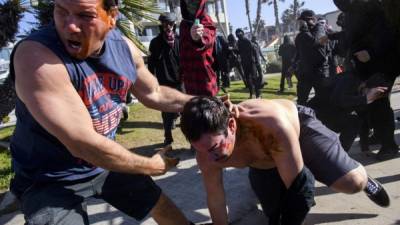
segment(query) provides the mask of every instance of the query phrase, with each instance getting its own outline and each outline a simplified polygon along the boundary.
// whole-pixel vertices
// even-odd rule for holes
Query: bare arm
[[[207,203],[211,218],[214,225],[228,225],[228,217],[226,208],[225,193],[223,185],[222,169],[218,168],[206,163],[206,155],[197,154],[196,158],[201,171],[207,195]]]
[[[15,60],[16,88],[18,97],[22,100],[36,121],[65,145],[72,155],[100,167],[110,170],[129,173],[158,174],[165,173],[172,166],[165,162],[161,154],[157,154],[151,158],[143,157],[132,153],[115,142],[99,134],[94,130],[91,118],[84,104],[71,82],[65,67],[59,58],[47,48],[36,42],[30,42],[28,41],[21,44],[16,51]],[[29,61],[29,65],[25,64]]]
[[[146,67],[138,49],[127,39],[125,39],[130,47],[133,58],[136,66],[137,72],[137,79],[132,88],[132,92],[138,99],[141,102],[146,106],[160,111],[169,112],[178,112],[182,111],[185,103],[190,100],[194,96],[187,95],[174,89],[164,86],[160,86],[156,78],[149,71]]]

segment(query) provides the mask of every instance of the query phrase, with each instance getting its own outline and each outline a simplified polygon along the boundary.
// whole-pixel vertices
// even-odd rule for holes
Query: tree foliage
[[[285,0],[269,0],[268,5],[273,5],[274,9],[275,23],[276,34],[278,34],[279,35],[281,31],[280,27],[279,14],[279,9],[278,2],[285,2]]]
[[[299,16],[305,3],[304,1],[294,0],[293,4],[290,5],[289,8],[284,11],[283,12],[281,18],[282,22],[287,29],[292,30],[297,30],[296,28],[297,23],[297,19]]]
[[[9,0],[5,2],[0,4],[0,47],[2,47],[6,46],[8,42],[14,42],[15,40],[15,36],[18,31],[18,24],[23,15],[25,9],[23,6],[24,2],[23,1],[15,0]]]

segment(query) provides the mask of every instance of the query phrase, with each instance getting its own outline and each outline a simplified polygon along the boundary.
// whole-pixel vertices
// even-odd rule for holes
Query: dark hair
[[[195,97],[185,104],[181,118],[181,122],[180,127],[187,140],[191,142],[196,141],[200,139],[201,135],[208,133],[222,133],[226,134],[227,130],[229,115],[230,115],[228,110],[220,99],[214,97],[198,96],[200,97]]]
[[[308,9],[304,10],[301,14],[299,18],[299,20],[306,20],[310,18],[315,18],[316,16],[315,12],[312,10],[306,10]]]
[[[112,8],[113,7],[118,7],[118,0],[103,0],[104,8],[106,10],[108,10]]]
[[[235,34],[237,35],[239,33],[244,33],[244,31],[242,29],[238,28],[237,30],[236,28]]]

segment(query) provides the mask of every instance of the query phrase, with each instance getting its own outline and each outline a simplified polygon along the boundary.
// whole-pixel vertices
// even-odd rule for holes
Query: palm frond
[[[139,48],[144,54],[148,54],[149,53],[147,49],[138,38],[137,36],[131,28],[132,28],[131,23],[131,21],[126,19],[119,19],[117,22],[117,26],[119,30]]]
[[[23,15],[25,8],[23,7],[24,1],[14,0],[9,0],[3,3],[0,3],[0,28],[1,26],[0,35],[0,47],[6,46],[8,42],[12,42],[15,40],[15,36],[18,31],[18,24]]]
[[[148,51],[138,38],[134,30],[132,30],[132,24],[136,28],[142,31],[144,27],[142,23],[144,19],[145,20],[158,23],[158,19],[155,16],[161,13],[156,0],[149,0],[145,1],[139,0],[122,0],[122,6],[118,9],[122,15],[121,19],[117,20],[117,25],[118,29],[136,45],[140,50],[146,54],[148,54]]]

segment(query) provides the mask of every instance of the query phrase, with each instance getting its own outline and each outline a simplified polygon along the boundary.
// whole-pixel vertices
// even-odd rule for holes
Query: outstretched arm
[[[141,102],[146,106],[160,111],[169,112],[178,112],[182,111],[185,103],[190,100],[194,96],[187,95],[174,89],[164,86],[160,86],[156,78],[149,71],[146,67],[143,60],[139,50],[134,45],[130,40],[126,39],[129,46],[136,66],[137,72],[137,79],[132,88],[132,92],[138,99]]]

